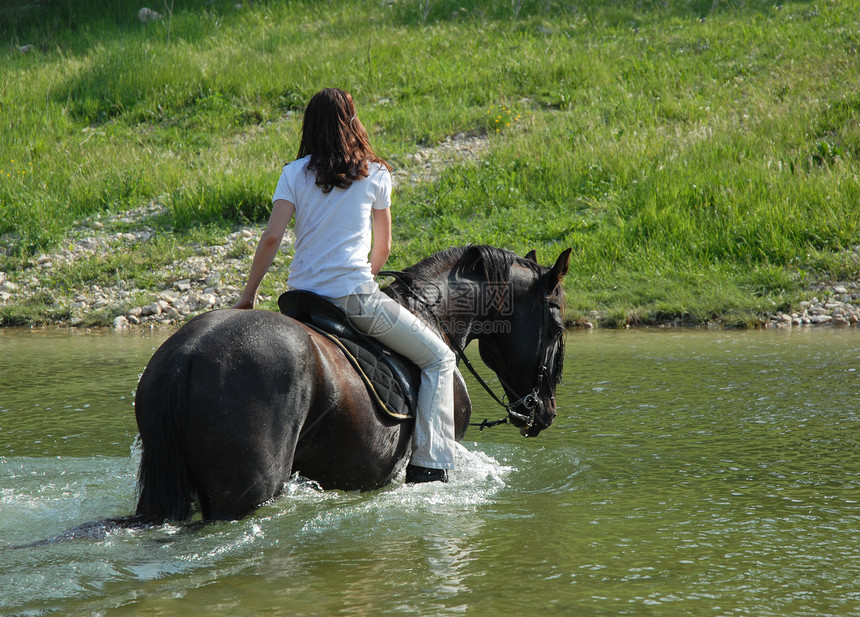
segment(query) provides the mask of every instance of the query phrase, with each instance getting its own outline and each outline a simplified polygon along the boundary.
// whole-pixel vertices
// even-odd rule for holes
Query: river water
[[[51,536],[86,521],[133,512],[137,458],[132,400],[137,378],[167,332],[71,334],[65,331],[0,330],[0,548],[0,611],[0,615],[416,615],[600,615],[791,616],[860,615],[860,332],[855,329],[722,332],[664,330],[570,332],[557,422],[536,439],[523,439],[512,427],[468,431],[450,484],[407,487],[399,483],[372,493],[323,492],[297,478],[290,483],[286,495],[239,522],[116,531],[101,539],[81,539],[21,549],[7,548]],[[500,415],[471,379],[476,420]]]

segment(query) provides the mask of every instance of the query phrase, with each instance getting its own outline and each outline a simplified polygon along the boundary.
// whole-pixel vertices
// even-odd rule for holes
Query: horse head
[[[481,329],[473,334],[479,341],[479,350],[483,362],[496,373],[507,395],[509,421],[520,429],[524,436],[534,437],[551,425],[556,415],[555,389],[562,376],[564,352],[563,291],[561,283],[568,269],[571,251],[570,247],[560,254],[551,269],[538,265],[533,250],[524,258],[514,258],[507,273],[507,280],[503,281],[486,273],[484,279],[490,287],[484,294],[490,313],[482,322]]]

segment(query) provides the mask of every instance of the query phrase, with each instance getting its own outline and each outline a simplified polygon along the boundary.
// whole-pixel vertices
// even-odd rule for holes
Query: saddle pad
[[[400,380],[395,376],[387,363],[375,353],[354,341],[346,338],[339,338],[312,324],[306,324],[338,345],[364,381],[369,393],[382,412],[398,420],[414,419],[414,414],[410,404],[411,400],[405,392]],[[413,384],[418,384],[415,375],[409,375],[413,380]]]

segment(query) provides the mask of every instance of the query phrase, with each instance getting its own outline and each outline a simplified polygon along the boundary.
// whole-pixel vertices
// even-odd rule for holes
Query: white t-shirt
[[[272,200],[285,199],[295,205],[295,250],[287,283],[289,287],[314,292],[327,297],[338,297],[358,293],[373,293],[379,288],[371,272],[369,257],[372,244],[372,209],[388,209],[391,204],[391,175],[385,167],[377,163],[370,163],[367,177],[356,181],[347,189],[334,188],[326,195],[315,183],[315,173],[307,170],[308,156],[285,165]]]

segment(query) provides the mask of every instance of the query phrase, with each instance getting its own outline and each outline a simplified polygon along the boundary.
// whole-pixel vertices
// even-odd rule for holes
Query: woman
[[[457,360],[446,344],[419,319],[381,292],[374,278],[386,262],[391,249],[391,179],[389,166],[372,151],[366,131],[357,117],[351,96],[342,90],[330,87],[313,96],[306,108],[297,160],[285,166],[275,191],[270,219],[259,241],[244,292],[234,308],[253,309],[258,288],[274,257],[289,223],[295,214],[295,249],[287,286],[323,295],[344,308],[355,326],[422,368],[411,460],[405,477],[408,483],[448,480],[448,470],[454,468],[455,452],[453,405],[453,373]]]

